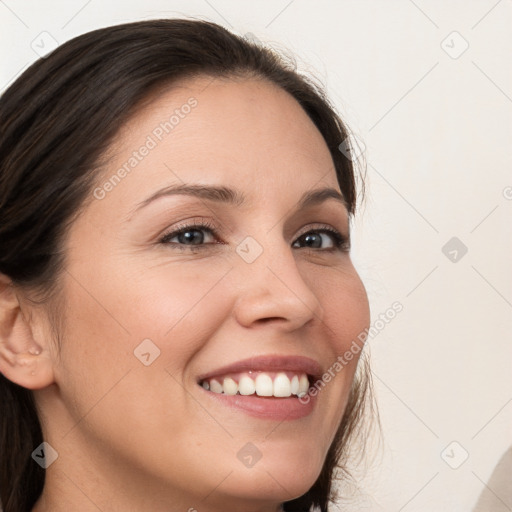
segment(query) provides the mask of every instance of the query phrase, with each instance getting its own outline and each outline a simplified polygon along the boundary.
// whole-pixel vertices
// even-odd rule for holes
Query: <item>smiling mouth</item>
[[[247,396],[284,398],[295,397],[301,398],[307,394],[310,386],[310,376],[304,372],[282,371],[265,372],[263,371],[245,371],[247,372],[232,373],[221,376],[204,379],[198,382],[200,386],[207,391],[218,394]]]

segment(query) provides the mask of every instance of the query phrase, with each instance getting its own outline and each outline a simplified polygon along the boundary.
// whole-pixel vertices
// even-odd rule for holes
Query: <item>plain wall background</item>
[[[0,91],[38,57],[33,48],[46,31],[60,43],[89,30],[118,23],[158,17],[193,16],[215,21],[241,34],[251,33],[262,41],[296,54],[299,68],[321,79],[333,103],[366,147],[368,193],[365,206],[355,223],[353,259],[367,287],[374,321],[397,300],[405,307],[370,343],[376,391],[383,424],[382,448],[360,482],[360,488],[347,511],[470,511],[499,459],[512,442],[512,260],[512,69],[509,62],[512,54],[512,4],[510,0],[439,1],[403,0],[343,1],[268,0],[256,2],[228,0],[162,1],[25,1],[0,1]],[[455,236],[454,245],[441,250]]]

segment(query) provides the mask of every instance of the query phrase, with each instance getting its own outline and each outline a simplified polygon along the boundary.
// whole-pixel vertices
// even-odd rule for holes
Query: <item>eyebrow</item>
[[[181,184],[179,185],[172,185],[159,190],[143,201],[133,210],[132,215],[139,210],[156,200],[164,196],[185,195],[216,202],[229,204],[240,207],[244,204],[246,198],[244,194],[234,189],[224,186],[193,184]],[[298,202],[297,209],[299,210],[318,205],[330,199],[335,200],[349,210],[346,200],[340,192],[333,188],[326,187],[324,188],[312,190],[304,193]]]

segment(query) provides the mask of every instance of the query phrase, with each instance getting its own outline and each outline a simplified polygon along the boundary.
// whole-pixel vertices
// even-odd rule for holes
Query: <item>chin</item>
[[[267,472],[263,469],[260,470],[244,476],[240,475],[232,479],[230,489],[225,491],[234,499],[239,500],[246,500],[252,504],[257,503],[263,504],[268,503],[279,503],[293,500],[305,494],[312,487],[317,478],[307,475],[278,474],[274,471]],[[293,468],[289,468],[290,472]]]
[[[283,502],[295,499],[306,493],[314,484],[318,478],[322,469],[324,460],[319,456],[318,452],[314,452],[302,443],[294,446],[293,451],[287,450],[269,449],[262,452],[261,459],[251,467],[242,467],[233,472],[231,482],[232,489],[239,497],[243,496],[254,500],[273,501]]]

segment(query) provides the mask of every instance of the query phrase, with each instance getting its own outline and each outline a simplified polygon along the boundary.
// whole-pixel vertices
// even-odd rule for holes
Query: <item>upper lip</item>
[[[207,379],[231,373],[238,373],[246,371],[288,371],[300,373],[306,373],[309,377],[318,378],[322,373],[322,369],[320,364],[316,361],[308,357],[297,355],[263,355],[256,356],[232,363],[199,376],[198,381],[200,382]]]

